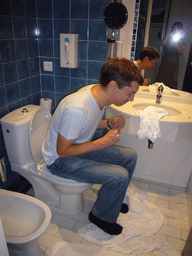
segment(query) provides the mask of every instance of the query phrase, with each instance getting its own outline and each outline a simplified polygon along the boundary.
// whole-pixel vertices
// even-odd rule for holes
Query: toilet
[[[32,256],[37,256],[43,255],[39,247],[37,240],[40,235],[42,235],[49,225],[51,220],[51,211],[49,207],[43,202],[38,199],[31,196],[20,193],[10,191],[6,190],[0,189],[0,215],[4,232],[6,242],[8,246],[9,256],[19,256],[23,255]]]
[[[43,159],[41,152],[41,146],[45,138],[51,118],[51,114],[47,108],[40,106],[31,104],[17,109],[4,116],[1,120],[2,127],[5,144],[12,171],[14,171],[25,177],[33,186],[35,197],[43,201],[53,210],[57,212],[72,215],[80,213],[84,208],[83,192],[89,189],[92,185],[92,184],[83,183],[53,175],[48,169]]]

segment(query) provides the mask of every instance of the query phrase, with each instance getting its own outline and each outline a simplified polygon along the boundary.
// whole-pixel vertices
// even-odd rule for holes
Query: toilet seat
[[[70,188],[79,187],[83,187],[88,184],[86,183],[80,182],[73,180],[61,177],[62,176],[55,175],[51,173],[44,162],[42,163],[41,164],[41,176],[50,181],[56,185],[61,185],[61,187],[64,183],[66,185],[64,186]]]
[[[29,134],[30,138],[30,146],[33,158],[39,172],[40,172],[41,176],[50,181],[58,185],[62,185],[65,184],[65,186],[69,188],[74,187],[84,187],[88,183],[78,182],[74,180],[68,179],[52,174],[48,169],[43,159],[41,152],[41,146],[47,133],[50,121],[52,116],[48,109],[43,107],[40,107],[33,115],[30,122],[30,130]]]
[[[31,119],[30,124],[30,129],[29,133],[30,139],[30,145],[33,158],[36,165],[37,166],[43,159],[41,152],[41,146],[46,136],[51,118],[51,114],[48,110],[47,108],[41,107],[36,111]]]

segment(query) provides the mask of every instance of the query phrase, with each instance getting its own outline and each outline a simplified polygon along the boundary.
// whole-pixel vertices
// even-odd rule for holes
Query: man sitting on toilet
[[[122,203],[134,171],[137,157],[136,153],[133,149],[121,147],[114,145],[120,138],[120,132],[125,124],[125,120],[123,116],[115,117],[108,119],[103,119],[105,107],[112,104],[119,106],[133,100],[138,89],[139,85],[143,83],[143,79],[137,67],[130,60],[123,58],[113,58],[104,64],[101,70],[99,84],[87,86],[68,96],[61,100],[53,115],[49,128],[47,136],[43,144],[42,149],[43,158],[49,169],[53,174],[80,182],[95,184],[102,184],[96,200],[89,215],[89,220],[107,233],[113,235],[119,235],[122,231],[123,227],[116,222],[120,212],[124,213],[128,212],[128,206]],[[97,129],[110,128],[104,136],[92,141],[92,138]]]

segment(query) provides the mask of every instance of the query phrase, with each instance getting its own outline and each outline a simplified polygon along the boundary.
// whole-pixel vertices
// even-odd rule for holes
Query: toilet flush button
[[[25,114],[28,112],[27,108],[23,108],[22,112]]]

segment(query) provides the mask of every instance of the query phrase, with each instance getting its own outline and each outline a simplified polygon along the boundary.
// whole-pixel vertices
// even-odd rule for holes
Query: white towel
[[[147,195],[135,193],[134,189],[129,188],[126,194],[124,202],[129,204],[129,212],[125,214],[120,213],[117,222],[123,226],[123,230],[121,234],[117,236],[109,235],[93,224],[88,224],[78,230],[79,235],[89,242],[93,243],[93,245],[69,243],[64,241],[56,243],[53,247],[51,252],[51,256],[98,256],[102,256],[106,255],[111,256],[121,256],[131,254],[133,253],[138,254],[148,253],[153,251],[158,250],[169,256],[179,256],[169,243],[166,242],[159,239],[156,235],[163,225],[164,219],[162,214],[159,209],[150,202],[150,198]],[[106,249],[110,248],[110,250]]]
[[[112,236],[106,233],[92,223],[87,225],[83,227],[78,230],[79,235],[88,241],[101,246],[111,248],[111,250],[121,253],[123,255],[131,254],[132,253],[139,254],[151,252],[155,250],[160,250],[166,254],[164,255],[172,256],[177,255],[171,245],[165,242],[160,240],[155,236],[159,231],[162,227],[164,222],[164,218],[162,214],[159,209],[150,202],[150,199],[147,195],[135,193],[134,189],[129,188],[126,194],[124,202],[128,202],[129,206],[129,211],[126,215],[121,213],[116,221],[123,226],[123,230],[121,234],[117,236]],[[111,252],[107,255],[113,255]]]
[[[152,93],[157,93],[158,91],[158,86],[162,85],[163,87],[163,95],[169,95],[173,94],[171,88],[167,86],[162,83],[156,82],[158,83],[155,83],[151,85],[149,85],[149,92]]]
[[[78,244],[68,242],[64,241],[58,242],[54,245],[51,251],[51,256],[123,256],[126,254],[137,255],[134,253],[140,254],[147,253],[155,250],[158,250],[162,252],[161,255],[174,256],[178,256],[177,252],[173,249],[172,248],[170,244],[157,238],[151,237],[153,238],[145,238],[143,237],[129,242],[131,250],[130,248],[126,246],[122,245],[123,250],[122,248],[117,252],[104,247],[94,245]],[[136,250],[134,249],[140,246],[140,250]],[[146,246],[145,250],[142,249]]]
[[[150,203],[148,197],[137,193],[133,189],[129,189],[126,195],[126,199],[129,203],[129,212],[126,214],[120,214],[118,218],[117,222],[123,226],[123,231],[120,235],[116,236],[109,235],[99,228],[92,223],[87,225],[83,227],[78,230],[80,236],[81,236],[88,241],[93,243],[112,248],[116,251],[119,251],[121,246],[134,238],[138,237],[143,235],[148,237],[155,234],[162,228],[164,220],[163,216],[158,208]]]
[[[136,111],[136,115],[140,116],[140,128],[137,134],[138,138],[141,139],[145,138],[145,137],[149,139],[154,143],[156,139],[160,138],[161,134],[159,126],[159,120],[163,117],[170,114],[165,110],[165,109],[157,107],[152,106],[148,106],[150,107],[146,107],[143,111],[140,110]]]

